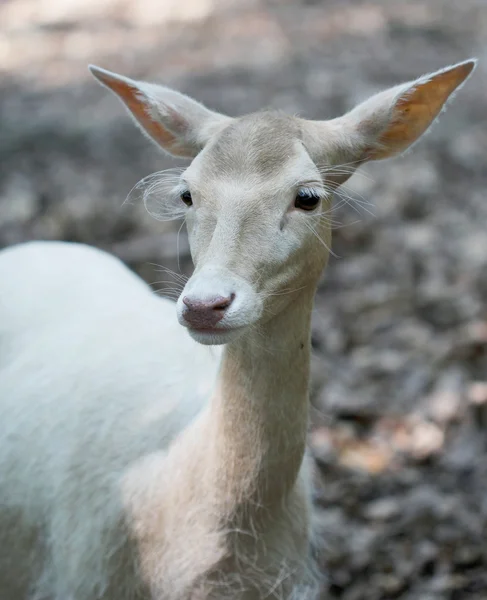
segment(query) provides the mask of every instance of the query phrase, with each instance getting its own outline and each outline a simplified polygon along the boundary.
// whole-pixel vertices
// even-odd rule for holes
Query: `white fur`
[[[130,540],[137,532],[136,517],[130,514],[132,503],[138,511],[137,497],[142,496],[151,515],[143,526],[157,529],[157,509],[149,506],[177,484],[177,473],[173,470],[167,481],[163,479],[167,445],[200,413],[213,387],[220,354],[218,348],[206,348],[194,343],[177,321],[175,305],[152,294],[150,289],[117,260],[100,251],[82,245],[36,241],[0,252],[0,279],[3,283],[0,301],[0,438],[2,442],[0,500],[0,587],[2,599],[71,600],[134,600],[140,586],[145,598],[170,599],[214,597],[209,585],[198,577],[222,558],[218,553],[220,533],[204,497],[193,507],[187,505],[167,530],[176,536],[170,558],[161,551],[161,564],[154,578],[161,571],[162,583],[152,595],[144,587],[144,576],[136,576],[139,561],[137,544]],[[291,499],[275,523],[289,522],[283,532],[271,525],[266,544],[277,544],[280,565],[268,569],[259,559],[257,549],[237,555],[245,567],[231,570],[215,585],[220,598],[248,597],[245,592],[254,576],[277,598],[283,593],[279,578],[285,583],[297,565],[288,565],[280,545],[293,544],[291,531],[307,525],[293,514]],[[180,507],[171,499],[167,511],[175,514]],[[196,453],[188,456],[196,465],[202,458]],[[304,587],[302,594],[311,594],[312,582]],[[133,518],[132,529],[123,523]]]

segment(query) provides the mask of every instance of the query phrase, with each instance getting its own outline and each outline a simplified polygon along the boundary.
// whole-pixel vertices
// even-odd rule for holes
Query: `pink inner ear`
[[[186,152],[178,150],[178,141],[175,135],[159,122],[154,120],[150,114],[149,109],[149,104],[141,99],[145,95],[138,88],[123,80],[104,75],[101,78],[104,84],[120,97],[134,117],[148,134],[159,144],[175,155],[182,156],[186,156]],[[184,120],[176,113],[171,115],[178,127],[183,129],[186,124]],[[173,113],[172,109],[167,109]]]
[[[424,102],[420,88],[416,88],[408,97],[402,98],[395,104],[393,115],[393,119],[386,130],[378,139],[378,148],[372,150],[370,157],[376,159],[381,158],[398,153],[405,149],[423,134],[440,111],[443,103],[441,102],[436,103]]]
[[[393,119],[387,128],[382,134],[378,140],[379,147],[371,150],[368,157],[372,159],[386,158],[404,150],[421,136],[428,128],[441,111],[444,104],[450,95],[465,79],[473,69],[474,63],[468,62],[443,72],[434,75],[428,80],[420,82],[396,102],[393,112]]]

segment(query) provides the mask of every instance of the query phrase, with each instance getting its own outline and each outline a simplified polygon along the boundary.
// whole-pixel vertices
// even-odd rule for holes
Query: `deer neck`
[[[280,501],[294,486],[302,463],[305,450],[308,419],[308,396],[310,353],[310,322],[314,294],[308,292],[297,297],[280,313],[258,328],[253,329],[225,348],[216,387],[209,408],[209,438],[214,484],[223,492],[223,496],[238,502],[249,501],[267,505]]]

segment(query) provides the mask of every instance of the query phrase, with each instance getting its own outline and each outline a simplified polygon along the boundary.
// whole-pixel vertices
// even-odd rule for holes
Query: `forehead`
[[[290,116],[272,112],[262,112],[238,118],[216,136],[193,162],[186,173],[190,181],[205,188],[221,181],[243,182],[246,187],[258,186],[278,182],[284,186],[301,176],[308,176],[315,168],[301,141],[301,130],[298,120]]]
[[[283,161],[291,156],[294,152],[296,141],[300,139],[300,131],[297,121],[286,115],[268,112],[263,112],[243,117],[237,120],[221,132],[214,142],[208,149],[208,156],[218,170],[246,170],[254,172],[261,176],[270,176],[282,165]]]

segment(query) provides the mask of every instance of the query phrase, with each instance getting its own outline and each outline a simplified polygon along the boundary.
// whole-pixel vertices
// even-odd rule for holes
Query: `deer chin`
[[[223,345],[234,341],[239,338],[242,333],[246,330],[246,327],[240,327],[228,328],[224,327],[218,328],[200,328],[188,327],[188,332],[193,339],[200,344],[205,345]]]

